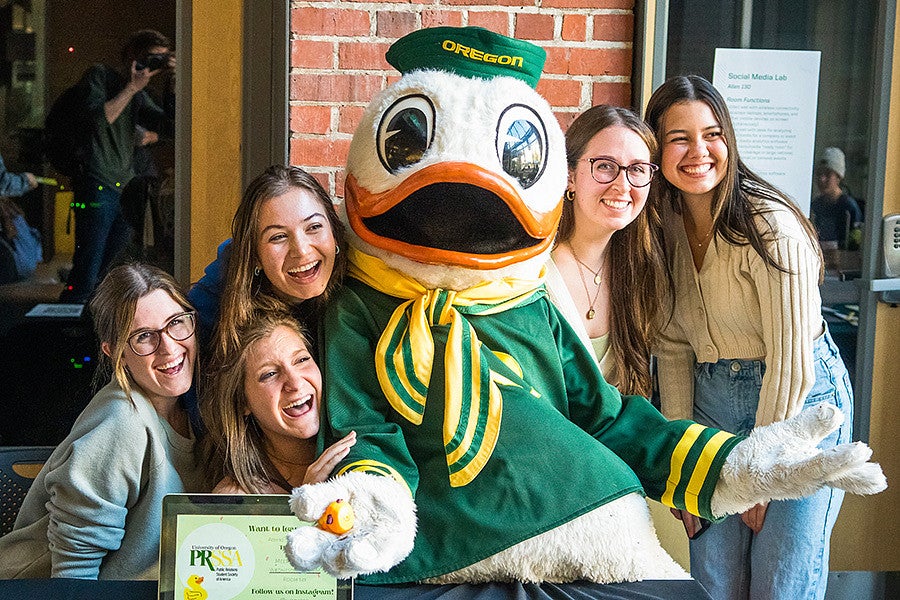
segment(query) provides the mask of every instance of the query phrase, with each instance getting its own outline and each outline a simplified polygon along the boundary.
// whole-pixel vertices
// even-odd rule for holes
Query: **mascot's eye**
[[[513,105],[506,109],[499,119],[496,146],[503,170],[517,180],[524,189],[534,184],[540,177],[546,164],[546,131],[540,117],[529,107],[522,105]]]
[[[378,131],[377,148],[382,163],[388,171],[394,173],[403,168],[418,162],[432,143],[434,132],[435,110],[430,100],[426,96],[417,95],[400,98],[384,113]]]

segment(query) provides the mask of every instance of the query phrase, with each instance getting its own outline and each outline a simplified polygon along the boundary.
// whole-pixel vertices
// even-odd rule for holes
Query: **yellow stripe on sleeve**
[[[348,472],[364,472],[384,476],[389,476],[405,487],[408,492],[412,495],[409,485],[396,469],[384,463],[368,459],[356,461],[344,466],[337,472],[336,476],[342,475]]]
[[[671,458],[670,467],[670,471],[665,491],[661,498],[661,502],[667,506],[671,507],[675,507],[674,500],[674,494],[676,489],[679,484],[684,463],[689,452],[700,435],[707,428],[696,423],[689,426],[676,446]]]
[[[697,461],[685,492],[685,502],[687,510],[693,514],[699,514],[699,494],[708,475],[711,464],[724,443],[735,436],[725,431],[720,431],[711,437],[705,445]]]

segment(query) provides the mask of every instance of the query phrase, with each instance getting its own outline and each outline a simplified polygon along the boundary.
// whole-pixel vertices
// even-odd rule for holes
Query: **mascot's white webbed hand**
[[[712,512],[717,516],[740,513],[759,503],[771,500],[799,498],[810,494],[827,485],[856,494],[867,495],[882,491],[888,486],[880,465],[868,461],[872,453],[871,449],[862,442],[843,444],[823,451],[815,446],[843,423],[843,413],[834,405],[824,403],[804,410],[790,419],[754,429],[748,438],[736,445],[725,461],[711,501]]]
[[[291,511],[302,521],[316,522],[330,504],[339,499],[347,501],[356,513],[353,528],[343,535],[336,535],[316,527],[299,527],[287,536],[286,554],[292,565],[300,571],[309,571],[320,567],[335,577],[344,578],[387,570],[402,561],[412,549],[416,531],[415,505],[408,490],[393,478],[352,472],[322,483],[305,485],[292,490],[290,502]]]

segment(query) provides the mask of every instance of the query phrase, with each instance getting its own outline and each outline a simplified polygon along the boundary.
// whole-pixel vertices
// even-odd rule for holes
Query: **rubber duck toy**
[[[658,544],[644,495],[712,520],[771,499],[798,497],[828,484],[870,494],[886,486],[880,466],[867,462],[871,451],[862,444],[843,446],[824,456],[815,444],[840,423],[841,413],[822,406],[741,437],[686,421],[667,421],[644,397],[624,396],[604,381],[587,350],[548,299],[541,279],[558,221],[567,175],[563,133],[548,103],[534,90],[546,56],[541,47],[475,27],[441,27],[415,31],[394,43],[385,57],[403,74],[369,104],[353,137],[348,157],[344,207],[349,228],[349,278],[328,307],[323,326],[326,427],[336,437],[356,430],[358,439],[327,482],[295,488],[290,507],[301,520],[315,522],[335,499],[345,499],[355,510],[354,528],[340,535],[314,527],[300,527],[288,534],[287,557],[300,571],[318,568],[365,584],[571,581],[616,582],[689,577]]]
[[[207,591],[203,589],[202,585],[204,577],[194,574],[193,574],[187,578],[187,586],[184,590],[184,600],[207,600],[208,596]]]

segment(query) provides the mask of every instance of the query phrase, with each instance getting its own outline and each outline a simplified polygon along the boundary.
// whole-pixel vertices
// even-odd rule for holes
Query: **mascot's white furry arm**
[[[822,452],[816,445],[841,424],[842,413],[825,404],[741,438],[688,421],[666,421],[644,397],[624,396],[603,380],[591,355],[547,298],[541,272],[556,228],[567,171],[563,135],[548,104],[533,89],[543,64],[543,49],[477,28],[438,28],[412,33],[394,44],[386,57],[404,75],[370,104],[352,141],[348,163],[346,215],[350,228],[350,278],[326,311],[324,361],[326,423],[336,437],[355,429],[357,441],[330,481],[294,489],[290,506],[301,520],[317,521],[335,500],[344,500],[355,510],[355,525],[344,533],[302,526],[288,536],[287,554],[293,565],[304,570],[320,566],[339,577],[363,575],[366,583],[524,581],[576,581],[611,582],[688,577],[658,544],[643,495],[712,520],[771,499],[797,498],[827,485],[862,494],[879,492],[887,483],[865,444],[847,444]]]

